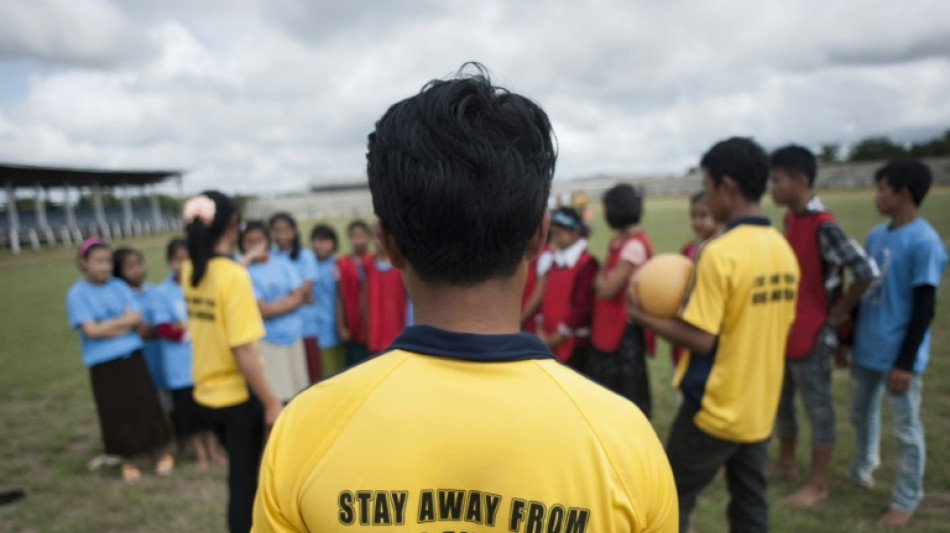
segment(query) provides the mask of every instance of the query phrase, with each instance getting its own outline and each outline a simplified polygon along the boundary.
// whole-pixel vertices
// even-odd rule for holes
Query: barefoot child
[[[651,399],[645,357],[652,349],[651,343],[652,337],[639,325],[628,323],[625,306],[625,290],[636,271],[653,254],[649,239],[639,226],[643,209],[643,192],[628,185],[617,185],[604,194],[603,203],[606,222],[616,232],[608,247],[606,260],[594,280],[595,301],[592,318],[591,347],[587,373],[592,379],[634,402],[649,419],[651,411]]]
[[[925,455],[924,431],[920,420],[922,375],[929,361],[930,343],[929,328],[934,316],[936,293],[947,258],[947,251],[940,236],[928,222],[919,216],[919,207],[933,182],[930,168],[916,160],[893,161],[876,172],[877,193],[874,206],[890,220],[875,227],[867,235],[865,249],[881,268],[882,275],[859,304],[852,348],[852,395],[851,416],[855,437],[850,476],[858,484],[868,487],[874,484],[873,473],[879,462],[880,404],[885,392],[891,410],[893,427],[898,441],[896,478],[888,511],[877,521],[880,526],[905,526],[922,498]]]
[[[369,253],[369,247],[372,236],[369,226],[362,220],[354,220],[348,226],[347,233],[351,250],[350,255],[340,256],[337,261],[337,268],[339,272],[338,289],[336,301],[336,319],[338,336],[345,349],[346,366],[350,367],[359,363],[367,357],[366,340],[366,326],[364,322],[366,293],[366,275],[364,267],[364,259]]]
[[[296,267],[285,259],[270,255],[270,238],[266,226],[259,222],[247,222],[241,235],[240,248],[245,260],[250,262],[247,268],[251,278],[265,328],[265,335],[258,346],[270,388],[281,402],[288,402],[299,392],[310,384],[303,341],[303,320],[300,308],[304,300],[304,284]]]
[[[172,419],[177,439],[191,448],[196,458],[196,468],[200,471],[207,470],[209,459],[220,466],[228,463],[220,453],[209,423],[202,417],[193,396],[192,361],[192,344],[187,328],[187,313],[181,278],[181,269],[187,258],[187,241],[177,238],[170,241],[166,248],[166,259],[169,269],[169,276],[155,287],[156,298],[155,319],[159,345],[162,351],[162,369],[173,401]]]
[[[560,207],[551,214],[550,236],[556,250],[552,256],[552,266],[548,272],[539,316],[541,320],[536,332],[554,353],[558,360],[581,372],[585,372],[590,340],[590,324],[594,298],[593,281],[598,269],[597,261],[588,253],[585,227],[579,213],[572,207]]]
[[[159,451],[169,443],[170,437],[152,380],[142,354],[143,342],[134,329],[142,322],[141,308],[137,299],[126,283],[112,277],[112,254],[105,240],[90,237],[78,247],[78,264],[84,276],[72,286],[67,295],[66,305],[70,326],[79,332],[82,360],[89,369],[93,395],[96,405],[105,453],[122,457],[122,479],[127,482],[136,481],[142,477],[134,457]]]
[[[269,219],[270,232],[274,242],[271,248],[271,254],[275,257],[286,259],[294,265],[303,281],[303,301],[298,309],[303,325],[303,341],[306,353],[309,380],[314,383],[324,375],[317,336],[317,310],[312,289],[318,275],[316,259],[312,250],[302,245],[296,220],[288,213],[282,212],[274,215]]]
[[[798,429],[795,402],[796,388],[800,393],[812,430],[812,454],[811,469],[805,485],[784,500],[796,506],[809,507],[828,497],[827,473],[835,440],[835,416],[831,390],[831,360],[837,345],[836,327],[849,319],[852,310],[878,274],[876,266],[854,240],[847,236],[813,191],[817,163],[813,154],[800,146],[786,146],[775,151],[771,157],[771,194],[776,204],[787,208],[784,233],[796,255],[801,270],[795,320],[788,338],[783,386],[776,419],[776,430],[780,444],[780,455],[773,470],[793,479],[797,473],[795,454]],[[848,268],[852,284],[842,296],[842,268]]]
[[[136,328],[136,332],[144,340],[143,355],[150,372],[161,405],[167,416],[172,410],[172,401],[162,363],[162,352],[155,329],[156,319],[157,296],[154,285],[146,281],[147,271],[143,254],[139,250],[128,247],[121,247],[113,252],[113,277],[120,279],[129,285],[138,301],[142,312],[143,320]],[[161,454],[156,463],[156,473],[160,475],[170,475],[174,467],[174,458],[169,449]]]
[[[337,333],[336,305],[338,288],[337,278],[339,277],[335,253],[338,247],[337,235],[333,227],[320,223],[311,230],[310,240],[313,252],[316,258],[316,278],[311,290],[314,302],[315,316],[314,330],[317,336],[317,341],[323,369],[323,378],[334,374],[345,368],[345,352]]]
[[[705,191],[699,191],[690,197],[689,215],[691,229],[697,237],[685,244],[681,250],[681,254],[694,261],[701,246],[719,232],[719,226],[712,217],[705,199]],[[670,350],[675,365],[679,363],[684,351],[683,347],[673,345]]]

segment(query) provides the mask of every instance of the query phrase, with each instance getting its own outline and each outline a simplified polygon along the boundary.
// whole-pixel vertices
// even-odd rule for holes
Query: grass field
[[[224,531],[224,469],[200,475],[184,460],[170,479],[147,474],[140,484],[123,486],[114,467],[90,472],[86,463],[102,451],[87,375],[79,357],[77,334],[68,328],[64,308],[65,292],[78,276],[71,251],[60,250],[0,256],[0,370],[0,491],[21,488],[29,493],[26,499],[0,508],[0,532]],[[832,467],[832,498],[809,512],[790,508],[777,501],[797,487],[797,483],[774,482],[769,485],[773,531],[786,532],[862,531],[873,529],[873,522],[888,502],[894,469],[894,446],[886,411],[878,486],[872,491],[855,488],[844,481],[852,437],[847,415],[849,384],[847,372],[837,371],[833,380],[840,438]],[[945,271],[933,333],[931,367],[926,371],[922,414],[928,442],[926,496],[909,531],[950,531],[950,422],[946,410],[950,401],[950,308],[946,290],[950,283]],[[648,199],[644,225],[657,251],[675,251],[690,238],[684,199]],[[873,211],[871,191],[825,192],[822,197],[848,232],[859,239],[880,219]],[[666,346],[651,363],[657,431],[664,438],[678,402],[678,393],[669,386],[672,370]],[[727,497],[723,480],[717,480],[702,496],[692,519],[697,532],[726,532],[724,513]],[[946,239],[950,236],[950,188],[937,188],[925,202],[923,213]],[[145,251],[152,281],[163,279],[162,238],[135,242]],[[600,220],[596,220],[591,249],[601,255],[609,236]],[[777,222],[779,213],[766,199],[767,211]],[[806,422],[799,440],[809,443]],[[807,446],[798,453],[803,462],[808,454]]]

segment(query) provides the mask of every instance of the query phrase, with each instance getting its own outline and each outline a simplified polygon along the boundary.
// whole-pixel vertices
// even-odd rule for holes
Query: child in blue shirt
[[[113,277],[126,282],[139,302],[142,312],[143,320],[135,330],[144,341],[143,354],[153,380],[153,384],[159,393],[159,399],[166,412],[170,410],[170,400],[167,396],[167,387],[161,360],[161,351],[154,328],[156,322],[154,317],[156,304],[154,285],[146,281],[147,271],[143,255],[139,250],[128,247],[120,247],[113,252]]]
[[[207,471],[209,459],[219,465],[227,465],[227,460],[220,453],[208,421],[202,416],[193,395],[192,362],[192,345],[187,329],[187,311],[181,281],[181,269],[188,256],[186,239],[176,238],[169,242],[166,248],[166,260],[169,267],[169,276],[154,288],[155,298],[155,328],[161,352],[161,364],[166,384],[170,391],[173,406],[172,419],[176,435],[180,442],[187,442],[195,453],[197,471]]]
[[[283,402],[288,402],[299,392],[310,385],[303,340],[303,317],[299,309],[304,301],[304,284],[296,267],[285,259],[270,255],[270,237],[266,226],[256,221],[247,223],[241,236],[240,248],[250,276],[265,328],[265,335],[258,347],[268,382],[276,397]]]
[[[320,379],[326,372],[322,367],[317,325],[317,303],[314,298],[313,287],[319,274],[317,260],[313,251],[301,245],[297,222],[289,213],[281,212],[272,216],[269,220],[270,233],[273,240],[271,255],[286,259],[295,266],[303,282],[303,302],[299,308],[303,323],[303,338],[309,377],[311,383]]]
[[[125,482],[135,482],[142,477],[135,460],[136,456],[154,452],[166,446],[170,437],[152,380],[142,354],[143,341],[135,331],[142,322],[142,312],[139,302],[127,284],[112,277],[113,264],[111,250],[104,240],[95,237],[83,241],[78,250],[78,264],[84,276],[72,286],[67,294],[66,307],[70,326],[79,332],[82,360],[89,369],[105,452],[122,457],[122,477]],[[158,462],[158,469],[161,473],[168,460],[163,456]]]
[[[920,418],[921,376],[929,359],[929,327],[935,313],[935,295],[947,258],[947,251],[935,229],[919,216],[919,207],[932,182],[931,170],[917,160],[893,161],[876,172],[877,193],[874,200],[877,210],[891,220],[874,227],[868,234],[865,245],[867,252],[879,265],[882,275],[865,295],[858,309],[852,348],[852,376],[853,388],[851,418],[855,433],[855,446],[850,473],[852,480],[865,487],[873,486],[873,471],[879,465],[880,403],[885,390],[891,410],[895,433],[898,437],[898,467],[889,509],[877,522],[882,526],[903,526],[909,522],[922,497],[925,453],[924,433]]]
[[[335,374],[345,367],[345,351],[340,341],[337,330],[336,302],[339,273],[335,254],[338,248],[338,238],[334,229],[327,225],[321,224],[314,227],[310,234],[313,252],[316,258],[317,276],[310,292],[313,300],[314,318],[312,326],[317,339],[324,377]],[[305,333],[311,325],[305,323]]]

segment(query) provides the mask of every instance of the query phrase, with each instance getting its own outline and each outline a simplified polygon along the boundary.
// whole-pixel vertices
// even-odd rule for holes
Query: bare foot
[[[206,472],[209,468],[209,463],[205,460],[200,460],[195,463],[195,470],[198,472]]]
[[[771,477],[774,476],[778,476],[786,480],[794,480],[798,475],[798,470],[797,465],[793,462],[786,463],[784,462],[777,462],[770,465],[767,470],[767,475]]]
[[[782,501],[791,505],[804,508],[811,507],[827,499],[829,492],[826,485],[819,486],[812,484],[806,484],[797,491],[783,499]]]
[[[224,467],[228,466],[229,462],[228,458],[222,455],[214,454],[211,459],[213,463],[219,466],[224,466]]]
[[[912,513],[909,513],[891,508],[885,514],[881,516],[876,523],[877,526],[882,527],[904,527],[909,523],[912,517]]]

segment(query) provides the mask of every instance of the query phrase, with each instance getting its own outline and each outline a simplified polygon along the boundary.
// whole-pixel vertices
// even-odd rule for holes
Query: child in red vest
[[[372,236],[369,226],[363,220],[353,220],[348,227],[347,232],[352,254],[337,258],[338,286],[336,305],[336,319],[338,336],[345,349],[346,366],[353,366],[367,358],[365,323],[364,322],[366,296],[365,291],[366,274],[363,266],[365,257],[370,257],[369,246]]]
[[[552,264],[553,251],[549,245],[545,245],[540,254],[530,262],[524,291],[522,297],[522,330],[535,333],[539,311],[547,281],[547,276]]]
[[[681,250],[681,254],[687,257],[691,260],[695,260],[697,253],[702,245],[718,233],[719,227],[712,216],[705,198],[705,191],[701,190],[690,197],[690,205],[689,212],[691,229],[697,237],[685,244]],[[671,348],[671,355],[676,366],[685,350],[681,347],[674,344]]]
[[[799,282],[796,317],[787,341],[785,373],[776,421],[776,432],[779,437],[781,455],[771,470],[792,479],[797,475],[796,455],[797,421],[794,402],[796,389],[800,390],[804,406],[812,427],[812,459],[811,470],[804,486],[787,498],[787,503],[808,508],[828,497],[826,478],[835,439],[835,419],[831,390],[831,359],[838,345],[835,328],[849,320],[851,312],[879,273],[876,264],[870,260],[860,245],[844,233],[831,214],[826,211],[812,190],[816,172],[816,159],[807,149],[794,145],[778,149],[771,156],[771,194],[775,203],[788,208],[785,220],[785,235],[797,257],[801,274]],[[847,268],[852,276],[852,283],[842,297],[841,268]]]
[[[401,271],[393,267],[383,249],[377,245],[377,252],[375,256],[365,255],[363,261],[366,277],[367,314],[365,319],[366,329],[366,347],[369,354],[375,354],[387,349],[395,338],[403,331],[410,321],[409,317],[410,311],[407,293],[404,286]]]
[[[651,409],[651,399],[645,357],[645,353],[652,353],[652,335],[640,326],[628,323],[625,302],[625,290],[636,270],[646,262],[652,254],[652,245],[640,226],[643,203],[643,192],[628,185],[618,185],[607,191],[603,199],[606,222],[616,232],[608,247],[606,261],[594,279],[595,300],[592,317],[591,348],[586,373],[597,382],[631,400],[649,417]]]
[[[540,321],[536,333],[552,350],[558,360],[579,371],[585,371],[590,339],[590,327],[594,296],[593,281],[598,269],[597,261],[588,253],[585,227],[579,213],[571,207],[561,207],[552,213],[550,231],[551,240],[557,249],[552,256],[552,264],[548,273],[540,308]]]

